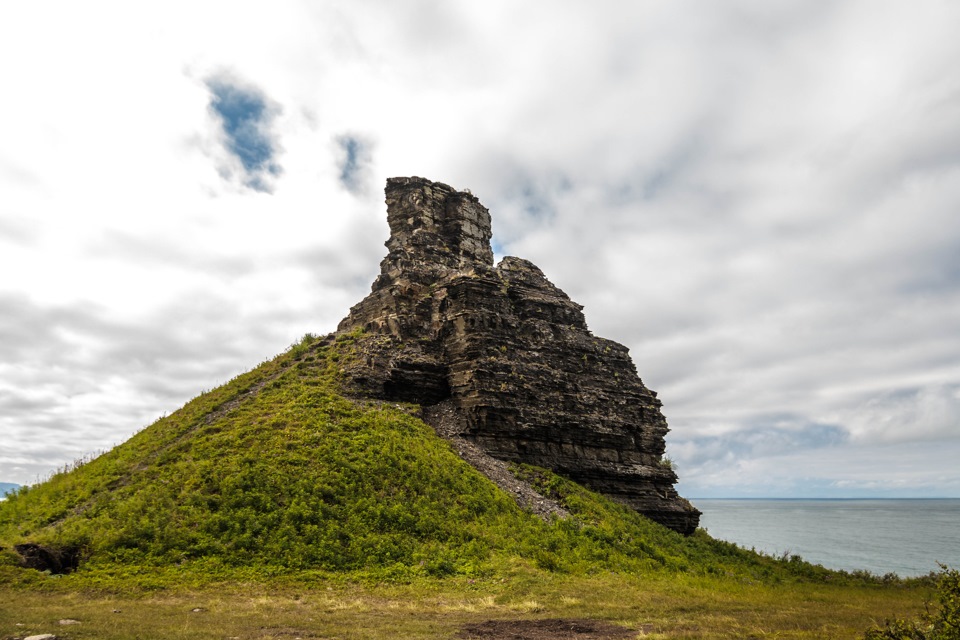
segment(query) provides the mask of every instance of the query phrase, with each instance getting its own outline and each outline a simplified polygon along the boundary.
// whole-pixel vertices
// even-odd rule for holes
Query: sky
[[[960,3],[935,0],[526,1],[172,2],[40,2],[0,3],[0,438],[0,481],[27,484],[112,447],[183,403],[282,352],[306,333],[327,334],[370,289],[389,237],[382,191],[387,177],[417,175],[472,191],[492,213],[495,254],[527,258],[579,303],[594,334],[628,345],[644,384],[658,392],[671,429],[666,444],[688,497],[960,497],[960,38]]]

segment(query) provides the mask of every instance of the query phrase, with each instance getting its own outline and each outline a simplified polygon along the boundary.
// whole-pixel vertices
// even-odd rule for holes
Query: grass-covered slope
[[[525,562],[546,570],[577,573],[670,571],[777,578],[800,574],[821,578],[829,573],[802,563],[785,563],[752,554],[699,533],[687,539],[575,484],[539,469],[519,470],[565,504],[575,517],[546,522],[518,507],[514,500],[470,466],[405,407],[350,401],[339,394],[337,374],[341,360],[350,356],[355,336],[342,336],[332,343],[308,338],[285,353],[213,391],[205,393],[102,456],[0,502],[0,542],[7,566],[16,560],[10,549],[22,542],[81,549],[84,568],[130,565],[232,566],[287,571],[315,570],[361,572],[387,576],[485,574],[507,563]]]

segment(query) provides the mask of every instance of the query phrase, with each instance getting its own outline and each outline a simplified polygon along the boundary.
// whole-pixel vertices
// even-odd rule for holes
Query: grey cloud
[[[96,388],[97,384],[88,380],[87,375],[129,374],[131,368],[140,367],[150,370],[162,360],[177,362],[197,353],[200,346],[213,343],[211,334],[222,328],[230,315],[230,308],[216,302],[205,294],[153,319],[154,324],[123,323],[110,319],[110,310],[87,304],[74,307],[41,305],[24,296],[0,295],[0,342],[5,363],[23,365],[21,374],[29,379],[33,371],[52,385],[54,380],[45,369],[44,363],[55,363],[73,368],[62,372],[64,379],[56,384],[58,389],[68,393],[80,393],[85,386]]]
[[[891,390],[870,398],[860,405],[850,418],[851,425],[859,441],[870,442],[894,442],[935,440],[948,441],[956,439],[960,425],[960,381],[952,384],[933,384],[922,387]]]
[[[538,171],[508,158],[501,158],[495,185],[491,185],[490,194],[480,199],[493,211],[493,233],[501,247],[509,253],[511,245],[518,239],[529,236],[556,223],[560,205],[573,191],[571,179],[563,173]],[[483,187],[481,182],[477,187],[469,187],[478,194]]]
[[[102,367],[125,371],[130,375],[151,380],[166,380],[156,388],[171,386],[171,380],[178,380],[182,384],[194,385],[200,380],[209,380],[218,373],[222,375],[232,368],[237,374],[244,365],[243,357],[250,354],[244,343],[257,328],[244,326],[251,318],[242,317],[232,301],[215,293],[194,291],[163,306],[154,313],[147,323],[114,327],[108,339],[101,342],[98,361]],[[269,318],[258,318],[269,326]]]
[[[5,363],[11,363],[35,356],[42,358],[64,352],[66,341],[62,334],[63,328],[78,328],[85,330],[98,322],[92,308],[88,306],[73,308],[58,306],[43,307],[35,303],[25,294],[0,293],[0,353]]]
[[[919,262],[911,273],[905,275],[902,282],[897,286],[901,293],[911,297],[916,296],[939,295],[957,292],[960,288],[960,241],[947,243],[944,247],[936,249],[927,249]]]
[[[555,207],[552,201],[555,197],[560,197],[560,193],[555,193],[564,189],[568,183],[563,179],[560,189],[553,189],[545,188],[530,182],[524,181],[514,186],[514,194],[506,197],[519,204],[522,214],[529,219],[540,225],[549,223],[556,216]]]
[[[0,218],[0,242],[8,242],[16,245],[25,246],[29,246],[35,244],[38,237],[38,234],[31,224],[24,220],[9,217],[7,218]]]
[[[10,362],[26,349],[26,345],[50,337],[50,331],[43,325],[32,321],[35,317],[35,310],[29,307],[30,303],[26,295],[18,294],[0,293],[0,354],[3,362]]]
[[[5,433],[4,451],[19,451],[20,462],[0,462],[0,474],[15,481],[34,481],[34,476],[95,450],[109,447],[164,413],[172,411],[203,390],[213,388],[283,349],[295,339],[287,309],[268,309],[244,316],[231,300],[206,292],[189,292],[183,298],[162,306],[145,319],[120,321],[112,319],[110,311],[89,305],[75,308],[40,304],[25,296],[0,296],[0,368],[5,384],[0,387],[0,432]],[[55,434],[56,443],[34,452],[30,447],[40,433]],[[268,344],[275,344],[273,352],[260,352]]]
[[[0,156],[0,174],[8,185],[15,185],[23,187],[36,187],[42,185],[42,181],[38,175],[16,163]]]
[[[840,445],[849,441],[849,434],[840,426],[814,423],[802,416],[791,414],[752,416],[744,420],[737,430],[719,435],[704,436],[686,439],[671,438],[668,450],[674,454],[682,465],[698,466],[721,459],[728,461],[774,456]]]
[[[597,332],[633,345],[642,376],[669,383],[665,388],[655,383],[670,407],[692,402],[705,409],[710,403],[722,408],[733,400],[754,403],[763,398],[788,404],[820,402],[816,395],[848,380],[912,374],[932,366],[941,366],[960,355],[952,327],[958,321],[956,296],[903,296],[900,287],[913,273],[949,273],[949,250],[932,255],[902,251],[904,237],[894,223],[888,237],[846,237],[847,217],[771,220],[716,216],[709,200],[690,199],[685,210],[676,211],[674,204],[644,203],[638,194],[635,201],[613,210],[588,197],[576,206],[580,211],[564,212],[552,228],[531,230],[520,249],[510,249],[533,259],[585,306],[588,318]],[[899,214],[914,216],[908,226],[934,230],[948,238],[957,233],[958,225],[913,209]],[[589,227],[573,222],[576,214],[592,220]],[[858,227],[884,225],[876,218],[858,223]],[[738,207],[725,202],[722,209],[737,214]],[[602,219],[590,216],[594,210],[605,211]],[[563,246],[563,256],[550,249]],[[690,387],[684,394],[676,384]]]
[[[960,449],[955,443],[946,446],[942,443],[902,443],[883,445],[858,445],[853,442],[774,456],[748,459],[725,459],[721,457],[698,466],[681,462],[681,491],[690,496],[703,497],[940,497],[955,495],[960,486],[960,478],[951,472]]]
[[[390,236],[383,204],[359,199],[354,209],[342,213],[341,230],[334,243],[321,238],[310,248],[290,253],[284,257],[283,264],[306,274],[312,285],[311,290],[321,292],[326,296],[336,295],[343,301],[338,305],[335,300],[325,299],[324,309],[338,320],[345,315],[349,308],[369,292],[370,286],[379,273],[379,263],[386,254],[385,243]]]
[[[44,398],[30,398],[18,396],[6,390],[0,390],[0,412],[11,413],[25,413],[38,410],[49,406],[49,400]]]
[[[317,290],[340,289],[347,293],[361,297],[365,295],[379,272],[377,266],[386,253],[381,242],[354,241],[349,235],[345,240],[348,246],[354,247],[355,251],[346,252],[320,249],[302,252],[289,256],[290,263],[304,269],[310,274],[310,279],[317,284]]]
[[[97,241],[90,243],[84,250],[91,257],[105,258],[142,266],[157,266],[171,269],[215,274],[219,276],[233,278],[245,276],[255,271],[257,266],[255,260],[249,256],[233,255],[226,256],[218,255],[211,251],[199,252],[190,250],[184,246],[183,240],[174,238],[166,239],[154,236],[148,237],[115,231],[106,231]]]
[[[493,72],[489,61],[499,55],[496,43],[487,37],[461,8],[438,0],[415,0],[402,6],[386,6],[380,3],[364,0],[354,4],[360,9],[352,13],[348,28],[353,38],[349,53],[377,61],[384,52],[403,63],[392,68],[392,73],[408,82],[425,83],[430,86],[459,87],[469,89],[478,82],[484,82]],[[383,18],[376,29],[370,29],[368,23],[370,14],[376,14]],[[452,74],[449,65],[452,60],[456,60],[456,71]]]

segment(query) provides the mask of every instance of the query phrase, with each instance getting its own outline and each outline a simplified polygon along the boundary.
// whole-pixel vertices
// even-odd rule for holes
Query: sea
[[[960,570],[960,499],[694,499],[693,503],[702,513],[700,524],[712,537],[735,543],[739,546],[779,557],[797,555],[809,562],[833,569],[852,571],[862,570],[880,576],[892,573],[902,577],[916,577],[939,571],[938,562]]]

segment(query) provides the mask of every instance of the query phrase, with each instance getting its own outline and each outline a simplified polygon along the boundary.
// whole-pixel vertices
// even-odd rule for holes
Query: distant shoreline
[[[11,493],[20,489],[22,485],[16,484],[17,483],[0,482],[0,500],[4,499],[7,494]]]
[[[955,533],[960,527],[960,498],[733,498],[691,499],[702,512],[701,525],[711,536],[774,556],[797,555],[810,562],[833,569],[848,571],[866,570],[876,575],[896,574],[902,577],[919,577],[937,571],[938,561],[951,566],[960,566],[960,552],[955,543]]]

